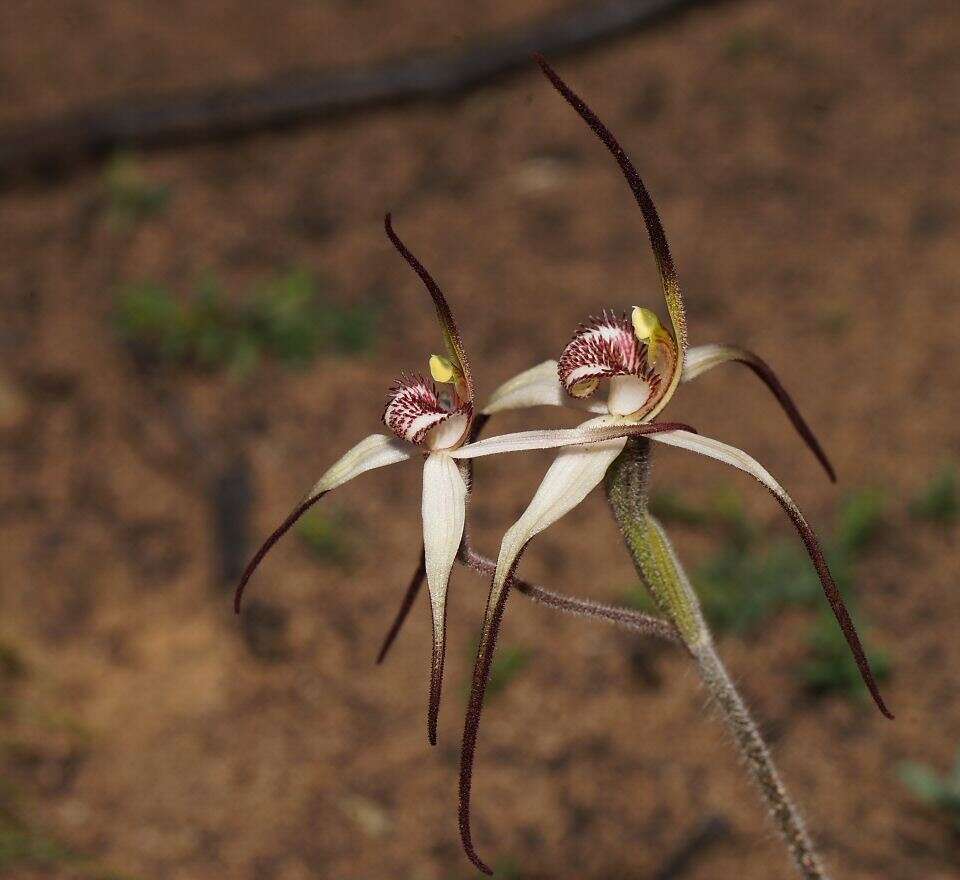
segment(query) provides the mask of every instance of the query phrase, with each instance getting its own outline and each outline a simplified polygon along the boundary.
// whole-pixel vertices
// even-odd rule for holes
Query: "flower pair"
[[[365,472],[422,455],[424,459],[422,493],[423,557],[413,587],[425,575],[432,610],[433,640],[428,713],[428,739],[436,744],[445,650],[446,597],[449,578],[463,539],[470,473],[467,464],[470,459],[498,453],[552,448],[577,444],[595,444],[615,438],[677,431],[687,426],[671,423],[634,424],[615,420],[595,420],[576,429],[516,432],[473,443],[468,442],[475,425],[482,423],[476,416],[474,383],[459,330],[444,296],[435,280],[395,233],[389,213],[385,219],[386,233],[398,251],[419,276],[433,299],[447,354],[430,356],[429,365],[432,381],[419,374],[401,376],[390,389],[382,420],[395,436],[372,434],[358,443],[325,472],[304,499],[262,545],[245,569],[235,595],[235,610],[239,612],[246,584],[268,551],[316,503],[329,492]]]
[[[322,476],[304,500],[269,537],[246,569],[236,594],[236,609],[250,576],[276,541],[323,495],[366,471],[420,455],[424,456],[422,502],[423,556],[379,657],[383,658],[425,576],[432,610],[433,636],[428,717],[428,739],[435,744],[443,674],[447,585],[452,568],[465,543],[465,514],[472,476],[470,460],[491,454],[550,448],[561,448],[525,512],[506,533],[500,546],[484,618],[464,730],[460,780],[460,829],[466,852],[479,869],[490,872],[474,851],[470,830],[470,786],[480,715],[500,621],[521,554],[533,538],[576,506],[600,483],[631,437],[643,436],[713,458],[752,475],[772,493],[793,522],[820,577],[826,595],[865,682],[883,714],[892,717],[883,703],[861,644],[815,536],[796,504],[765,468],[741,450],[699,434],[683,424],[655,421],[680,385],[729,360],[743,363],[765,382],[832,480],[835,474],[820,445],[768,365],[756,355],[738,347],[715,344],[689,348],[681,290],[662,224],[641,178],[612,133],[539,55],[537,60],[546,76],[613,154],[640,208],[655,257],[671,327],[666,329],[652,310],[635,306],[629,315],[607,312],[581,325],[558,359],[531,368],[498,388],[482,411],[477,409],[474,383],[460,333],[443,293],[429,273],[395,234],[388,214],[385,225],[390,240],[431,293],[447,352],[430,358],[431,381],[420,375],[403,376],[392,386],[382,420],[395,436],[372,434],[349,451]],[[501,411],[542,405],[573,405],[594,415],[575,429],[534,430],[476,439],[487,418]],[[595,396],[604,381],[608,389],[604,399]]]

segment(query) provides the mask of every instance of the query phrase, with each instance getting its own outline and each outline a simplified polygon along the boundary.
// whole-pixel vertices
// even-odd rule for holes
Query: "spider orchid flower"
[[[769,387],[832,481],[835,473],[819,443],[769,366],[755,354],[734,346],[712,344],[689,349],[683,299],[667,239],[654,204],[637,171],[611,132],[540,56],[534,56],[546,76],[614,156],[640,208],[650,240],[672,328],[669,332],[651,309],[635,306],[629,315],[607,311],[581,325],[557,361],[547,361],[511,379],[494,392],[483,414],[539,405],[573,405],[601,415],[583,424],[642,425],[650,423],[668,404],[681,383],[692,380],[716,366],[733,360],[745,364]],[[563,449],[551,465],[525,512],[504,535],[497,560],[478,650],[466,720],[461,761],[460,828],[466,854],[481,871],[491,873],[475,852],[470,831],[470,798],[472,769],[483,697],[511,581],[524,548],[537,535],[579,504],[604,478],[608,468],[626,447],[627,436],[595,444]],[[883,701],[858,636],[812,529],[790,496],[762,465],[740,449],[687,430],[652,433],[650,439],[696,452],[751,474],[774,495],[797,529],[821,581],[827,599],[849,645],[863,679],[881,712],[892,719]],[[594,397],[604,381],[608,385],[605,400]]]
[[[446,601],[449,578],[463,539],[470,476],[466,461],[474,457],[499,453],[598,442],[606,439],[673,430],[685,426],[674,424],[629,424],[603,419],[577,429],[518,432],[469,444],[475,418],[474,383],[458,327],[439,285],[394,232],[389,213],[385,219],[386,234],[405,260],[418,275],[433,299],[445,344],[446,355],[432,355],[428,361],[432,381],[420,374],[403,375],[391,386],[382,420],[393,436],[375,433],[359,442],[327,470],[291,514],[272,532],[250,561],[236,590],[234,608],[239,613],[244,591],[254,571],[277,541],[314,505],[328,493],[365,472],[422,455],[424,460],[422,488],[423,555],[414,582],[417,586],[425,573],[433,620],[433,642],[428,711],[428,737],[431,744],[436,744],[445,650]]]

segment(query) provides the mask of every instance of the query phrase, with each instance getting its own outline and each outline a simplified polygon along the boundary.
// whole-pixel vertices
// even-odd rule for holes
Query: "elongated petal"
[[[393,229],[391,216],[389,212],[385,217],[385,229],[389,238],[403,258],[417,274],[427,289],[434,303],[445,344],[450,358],[458,368],[463,376],[466,384],[468,401],[472,402],[474,398],[474,386],[461,335],[449,306],[439,286],[419,260],[412,254]]]
[[[402,599],[401,604],[385,637],[376,659],[378,665],[382,663],[406,620],[410,610],[420,591],[426,574],[424,549],[421,547],[419,562]]]
[[[426,575],[432,610],[434,639],[428,717],[428,736],[431,744],[437,744],[437,728],[445,650],[445,623],[447,587],[464,529],[467,488],[457,465],[448,455],[437,453],[428,456],[424,465],[422,507]]]
[[[751,369],[767,386],[774,395],[796,430],[823,467],[832,482],[836,482],[836,474],[827,456],[813,432],[769,365],[762,358],[750,351],[736,346],[720,344],[710,344],[689,348],[683,369],[682,382],[689,382],[718,365],[732,361],[740,363]]]
[[[590,446],[565,449],[560,452],[548,471],[526,511],[504,536],[488,601],[475,665],[466,717],[461,755],[459,820],[462,842],[467,855],[478,869],[488,874],[492,871],[479,857],[473,844],[470,826],[470,805],[472,770],[484,695],[491,666],[498,632],[508,594],[507,584],[522,552],[531,539],[576,506],[601,482],[608,467],[625,446],[626,438],[619,438]],[[601,418],[591,422],[604,422]]]
[[[264,542],[249,563],[242,576],[235,593],[234,608],[239,613],[243,594],[248,581],[264,557],[278,540],[316,503],[328,492],[369,470],[381,467],[407,459],[413,454],[414,448],[396,439],[384,435],[374,434],[362,440],[327,470],[303,500]]]
[[[471,459],[493,454],[592,444],[633,436],[638,436],[667,431],[687,431],[695,433],[695,429],[683,423],[676,422],[648,423],[639,424],[616,416],[600,416],[572,429],[549,429],[518,432],[487,438],[461,447],[448,453],[452,457],[458,459]]]
[[[602,402],[579,400],[566,395],[558,379],[557,360],[548,360],[515,376],[496,389],[482,412],[489,415],[499,412],[542,405],[563,406],[570,406],[598,413],[606,412],[606,406]]]
[[[668,388],[648,417],[653,418],[668,402],[679,384],[684,356],[687,348],[687,335],[685,313],[681,289],[665,233],[654,203],[635,167],[615,137],[591,109],[569,87],[540,55],[534,55],[535,59],[549,80],[604,144],[616,160],[641,210],[647,230],[661,282],[678,349],[677,361]]]
[[[751,475],[770,491],[791,519],[802,540],[821,581],[827,599],[850,648],[863,680],[882,714],[891,719],[892,715],[884,703],[858,635],[844,603],[841,593],[835,583],[815,534],[792,499],[766,469],[745,452],[714,439],[684,432],[668,432],[651,435],[657,441],[691,450],[725,463]]]

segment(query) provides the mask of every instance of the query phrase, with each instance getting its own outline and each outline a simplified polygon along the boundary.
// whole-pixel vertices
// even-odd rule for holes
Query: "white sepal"
[[[858,634],[829,568],[817,538],[794,501],[765,468],[745,452],[714,439],[682,431],[669,431],[651,435],[652,439],[670,445],[682,447],[722,462],[750,474],[771,492],[781,505],[793,523],[819,576],[825,594],[855,660],[861,676],[881,712],[890,719],[894,717],[884,703]]]
[[[428,718],[430,743],[436,743],[436,723],[439,704],[445,648],[445,632],[446,598],[450,574],[456,559],[464,528],[467,487],[455,461],[442,452],[427,455],[423,472],[422,517],[426,576],[432,611],[434,645],[430,694],[431,700]]]
[[[247,583],[265,556],[281,537],[315,504],[328,492],[369,470],[381,467],[410,458],[415,447],[384,435],[371,435],[357,444],[328,469],[303,500],[267,538],[247,565],[235,593],[234,604],[235,611],[239,613],[242,599]]]
[[[580,503],[602,480],[609,466],[624,448],[627,438],[619,438],[588,446],[563,449],[551,465],[526,510],[504,536],[499,553],[489,608],[493,607],[511,569],[526,545],[534,536],[547,528]],[[610,424],[610,417],[602,417],[585,422],[578,430]]]

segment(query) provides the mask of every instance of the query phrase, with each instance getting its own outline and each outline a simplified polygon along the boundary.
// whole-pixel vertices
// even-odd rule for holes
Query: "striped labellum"
[[[576,398],[588,398],[596,391],[602,379],[610,379],[608,405],[609,413],[639,418],[649,412],[662,396],[676,361],[676,351],[672,339],[655,324],[646,319],[647,310],[634,308],[634,320],[605,310],[600,318],[593,318],[581,325],[559,359],[557,369],[560,382],[568,394]],[[641,329],[647,332],[646,338],[641,338],[637,331],[638,315]]]
[[[460,444],[469,429],[473,408],[471,402],[460,402],[455,395],[446,391],[438,392],[436,385],[419,374],[401,376],[391,388],[382,418],[384,424],[399,438],[432,450],[453,448]]]

